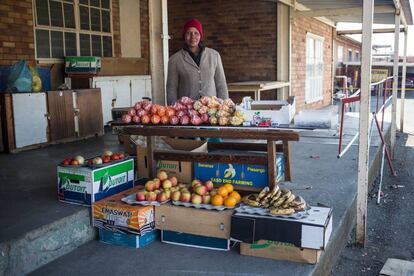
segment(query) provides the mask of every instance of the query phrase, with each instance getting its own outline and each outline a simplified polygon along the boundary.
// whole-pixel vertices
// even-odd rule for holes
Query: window
[[[35,26],[36,48],[36,59],[61,59],[65,56],[99,56],[110,57],[114,54],[112,52],[111,9],[111,0],[34,0]]]
[[[355,61],[360,61],[360,54],[357,50],[355,53]]]
[[[324,71],[323,54],[323,48],[324,38],[308,33],[306,40],[306,74],[305,97],[305,102],[309,103],[324,99],[323,98],[323,75]]]
[[[353,56],[352,49],[348,49],[348,61],[353,61]]]
[[[337,51],[338,51],[337,54],[337,61],[339,62],[343,62],[343,46],[338,46]]]

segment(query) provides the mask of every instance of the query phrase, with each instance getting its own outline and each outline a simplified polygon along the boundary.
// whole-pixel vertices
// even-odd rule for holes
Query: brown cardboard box
[[[234,210],[227,210],[221,211],[191,208],[189,207],[177,206],[166,204],[167,205],[155,206],[155,228],[162,230],[166,230],[202,236],[213,237],[225,239],[230,239],[231,216]]]
[[[130,75],[148,75],[148,65],[146,60],[142,58],[132,58],[106,57],[101,59],[101,69],[98,75],[101,76],[109,76]]]
[[[136,193],[144,188],[141,186],[137,186],[101,200],[94,203],[92,207],[92,218],[93,226],[103,229],[110,229],[115,228],[124,233],[142,235],[153,230],[155,226],[154,223],[154,206],[133,206],[121,201],[123,197]]]
[[[286,260],[296,262],[314,264],[318,263],[320,258],[321,250],[302,248],[296,247],[292,244],[287,243],[283,243],[274,241],[261,240],[253,244],[243,243],[240,244],[240,254],[250,256],[266,258],[278,260]]]
[[[169,176],[176,176],[179,181],[185,183],[191,183],[193,175],[193,162],[173,161],[161,160],[157,160],[157,169],[161,169],[166,171]],[[163,137],[163,139],[172,149],[176,150],[180,150],[194,152],[207,152],[207,141],[202,141],[186,139],[178,139]],[[148,165],[147,160],[147,149],[143,147],[137,146],[137,164],[138,176],[146,178],[149,177]]]

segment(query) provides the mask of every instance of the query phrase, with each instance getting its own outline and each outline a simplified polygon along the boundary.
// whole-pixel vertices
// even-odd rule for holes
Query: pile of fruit
[[[246,196],[242,198],[243,203],[253,207],[257,207],[268,208],[270,213],[274,215],[290,215],[296,212],[306,210],[307,205],[304,199],[300,196],[295,196],[290,190],[286,189],[282,189],[276,184],[273,189],[269,189],[269,187],[265,187],[259,194],[251,194]]]
[[[123,153],[114,153],[111,151],[105,151],[102,156],[99,156],[92,159],[88,160],[88,165],[98,165],[108,163],[112,161],[114,161],[121,160],[125,158],[125,154]]]
[[[218,188],[214,188],[212,181],[201,182],[201,181],[196,179],[192,181],[191,186],[191,192],[188,190],[178,191],[181,192],[180,197],[171,198],[175,201],[175,200],[183,202],[190,202],[194,204],[210,204],[214,206],[224,206],[230,208],[234,207],[238,203],[240,202],[241,198],[240,194],[234,190],[234,187],[230,184],[224,184]]]
[[[136,195],[136,201],[152,201],[165,202],[181,194],[180,190],[189,189],[185,184],[178,183],[176,176],[169,177],[165,171],[161,170],[157,172],[157,177],[152,180],[147,181],[145,184],[145,188],[143,191],[139,191]]]
[[[64,159],[61,163],[61,165],[66,166],[70,165],[75,166],[80,166],[84,165],[85,160],[83,156],[78,155],[78,156],[72,158],[68,158]]]
[[[228,125],[237,126],[241,125],[244,121],[244,116],[242,112],[236,111],[234,102],[230,99],[221,99],[214,96],[208,97],[203,95],[199,100],[195,101],[188,97],[183,97],[171,106],[162,106],[157,104],[153,104],[149,101],[146,100],[138,102],[128,112],[122,116],[122,123],[129,123],[141,124],[145,125],[150,124],[156,125],[160,124],[165,125],[199,125],[204,124],[226,126]]]

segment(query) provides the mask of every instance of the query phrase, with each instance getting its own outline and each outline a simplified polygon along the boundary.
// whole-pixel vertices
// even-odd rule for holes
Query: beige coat
[[[176,53],[170,58],[168,66],[167,91],[167,100],[168,104],[172,104],[178,99],[184,96],[187,96],[193,99],[197,99],[201,96],[216,96],[224,99],[228,98],[228,90],[222,63],[219,53],[213,49],[205,47],[201,57],[200,67],[197,65],[186,50],[182,49]]]

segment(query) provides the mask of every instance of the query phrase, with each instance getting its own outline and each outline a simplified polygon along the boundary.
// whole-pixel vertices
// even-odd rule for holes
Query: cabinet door
[[[131,79],[131,106],[135,104],[137,101],[141,101],[143,97],[150,97],[151,99],[151,80],[147,78],[148,79]]]
[[[46,98],[45,93],[13,93],[12,96],[13,114],[14,120],[15,144],[16,148],[37,144],[48,142],[47,135],[48,120],[46,116],[47,110]]]
[[[47,92],[47,98],[49,118],[49,137],[51,141],[55,141],[76,136],[75,129],[73,94],[72,90],[67,91],[51,91]]]
[[[131,107],[131,89],[130,85],[131,83],[130,78],[126,77],[121,77],[117,79],[116,78],[115,93],[115,100],[114,107],[118,108],[123,107]]]
[[[114,98],[115,81],[113,80],[96,80],[94,84],[95,89],[96,88],[100,88],[101,90],[101,106],[103,117],[103,124],[107,124],[108,122],[112,121],[112,108],[113,108],[112,104],[115,97]]]
[[[86,89],[82,90],[76,90],[76,106],[79,111],[78,115],[79,135],[81,137],[89,136],[94,135],[102,135],[103,133],[102,111],[101,100],[101,94],[99,89]]]

